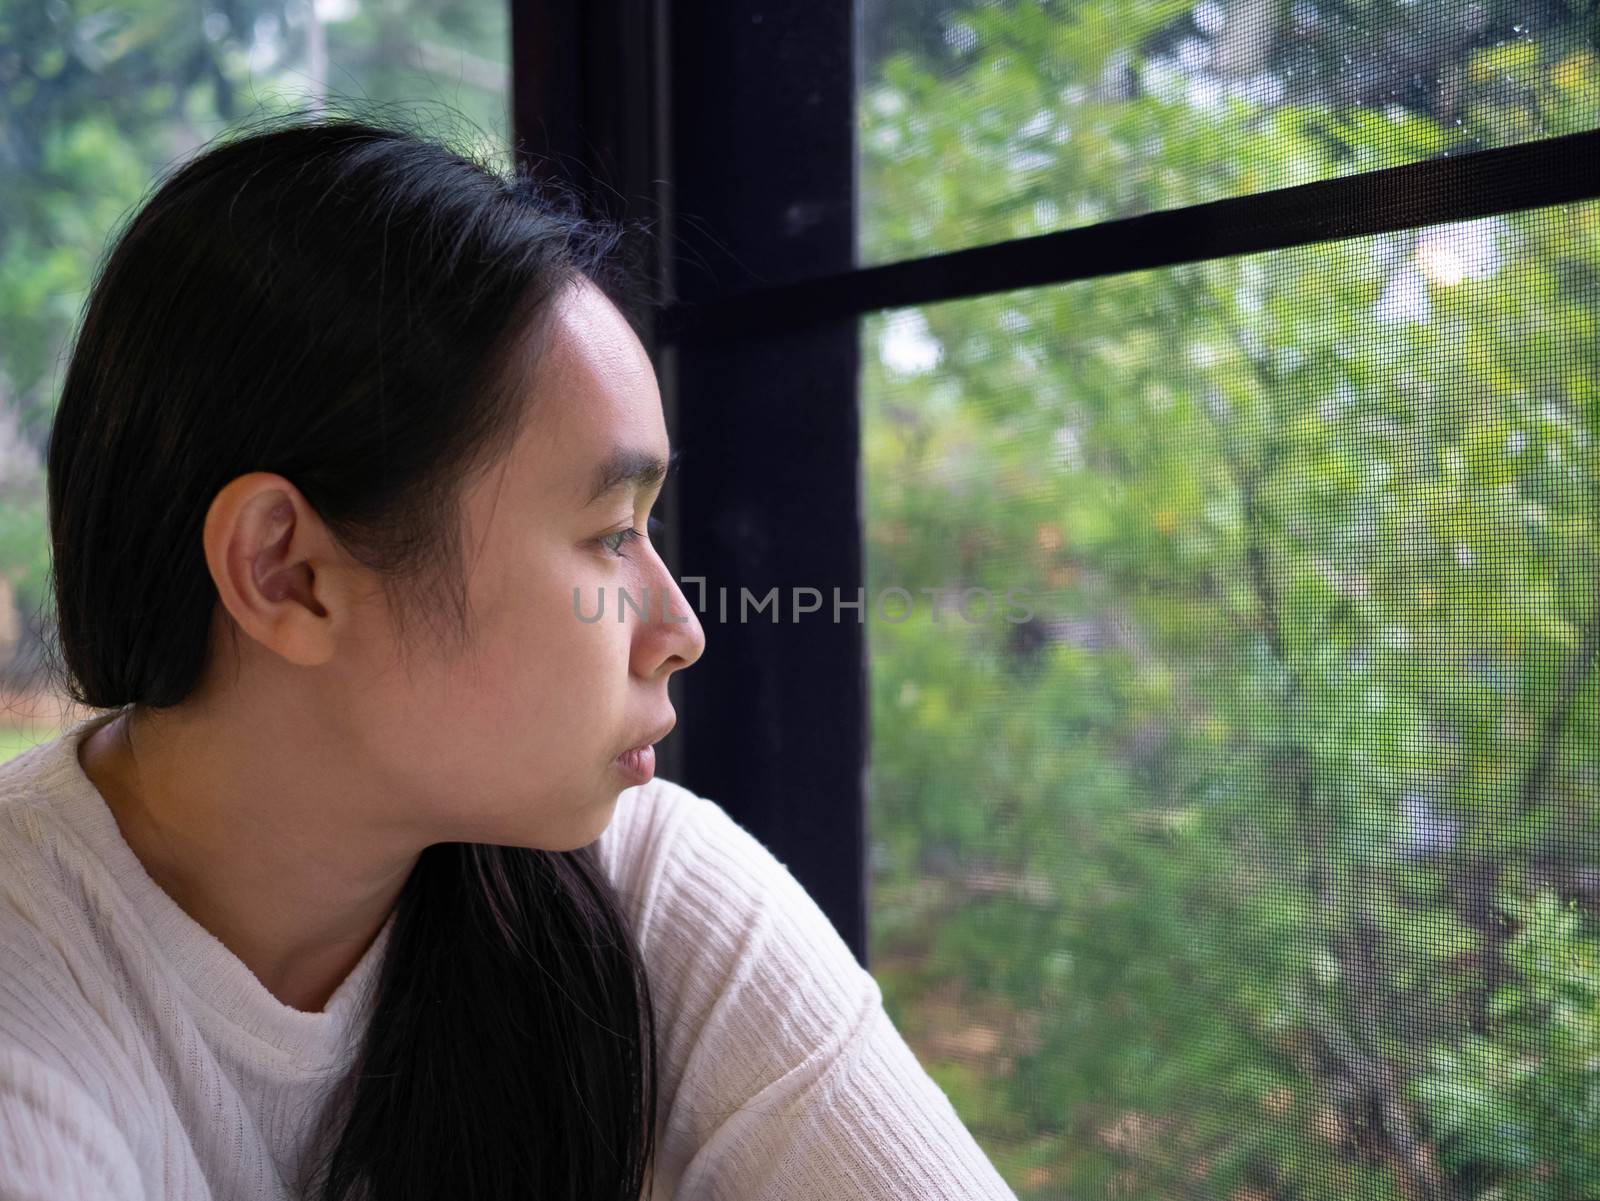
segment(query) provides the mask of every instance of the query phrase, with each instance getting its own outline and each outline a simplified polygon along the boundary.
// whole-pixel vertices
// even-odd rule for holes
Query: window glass
[[[871,961],[895,1021],[1022,1199],[1511,1198],[1554,1201],[1600,1196],[1600,456],[1600,201],[874,315],[861,325],[871,688]]]
[[[893,0],[860,0],[857,32],[859,261],[867,266],[1587,129],[1600,125],[1600,13],[1594,5],[1552,0],[1383,0],[1203,0],[1199,3],[1140,0],[1021,0],[983,4]]]
[[[216,5],[0,2],[0,330],[0,578],[0,687],[9,693],[0,721],[0,759],[55,733],[62,719],[56,700],[40,694],[48,563],[42,456],[69,345],[96,264],[111,236],[161,176],[219,133],[267,114],[318,103],[391,104],[394,114],[420,119],[460,145],[490,152],[507,145],[508,7],[494,0],[244,0]]]

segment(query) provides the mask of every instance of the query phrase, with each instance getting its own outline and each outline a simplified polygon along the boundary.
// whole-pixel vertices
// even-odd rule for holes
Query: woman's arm
[[[638,887],[643,947],[655,994],[663,1067],[663,1125],[655,1176],[658,1195],[726,1201],[1015,1201],[1015,1197],[888,1018],[877,982],[858,962],[811,897],[770,852],[715,804],[667,781],[658,781],[653,803],[670,808],[633,826],[654,828],[652,861]]]

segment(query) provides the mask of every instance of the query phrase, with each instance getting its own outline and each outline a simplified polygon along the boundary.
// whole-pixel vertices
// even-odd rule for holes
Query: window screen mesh
[[[1600,11],[1591,0],[1038,0],[956,5],[945,0],[858,0],[860,263],[876,264],[1593,128],[1600,124]]]
[[[1600,1196],[1600,481],[1600,201],[872,315],[862,323],[862,391],[871,671],[871,957],[893,1017],[1020,1197],[1573,1201]]]

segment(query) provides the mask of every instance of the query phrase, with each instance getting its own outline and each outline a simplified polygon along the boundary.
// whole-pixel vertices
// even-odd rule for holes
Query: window
[[[1592,391],[1599,376],[1592,296],[1570,286],[1600,247],[1597,202],[876,314],[862,324],[869,590],[968,588],[967,609],[872,624],[872,964],[910,1038],[1021,1193],[1043,1196],[1275,1195],[1397,1197],[1469,1166],[1572,1197],[1594,1176],[1592,1119],[1571,1105],[1595,1074],[1594,852],[1600,848],[1593,677],[1583,675],[1597,615]],[[1031,619],[1002,601],[1011,588],[1027,589]]]
[[[1600,301],[1600,25],[1584,5],[1023,2],[959,5],[857,0],[766,31],[782,10],[724,20],[673,14],[671,86],[679,307],[664,337],[680,432],[685,569],[733,588],[806,585],[869,597],[865,621],[708,622],[707,657],[685,679],[686,783],[724,801],[790,863],[862,950],[909,1040],[1022,1198],[1600,1198],[1600,782],[1596,317]],[[837,83],[846,63],[856,88],[842,114]]]
[[[1176,4],[1114,2],[964,4],[863,0],[859,6],[861,262],[874,264],[1259,192],[1594,128],[1600,103],[1593,20],[1580,6],[1531,2],[1370,4],[1221,0]]]

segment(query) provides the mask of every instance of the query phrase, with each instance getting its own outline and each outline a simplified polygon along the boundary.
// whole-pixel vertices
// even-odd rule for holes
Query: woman
[[[653,370],[614,295],[616,231],[554,204],[524,175],[505,176],[415,135],[345,119],[295,120],[217,145],[173,174],[130,221],[94,283],[48,447],[49,509],[64,686],[96,714],[0,768],[0,1199],[191,1201],[200,1198],[637,1198],[1003,1198],[1012,1196],[886,1017],[879,990],[791,874],[714,803],[652,774],[651,744],[672,728],[667,679],[701,655],[704,631],[644,531],[671,456]],[[627,620],[580,621],[620,588],[651,603]]]

